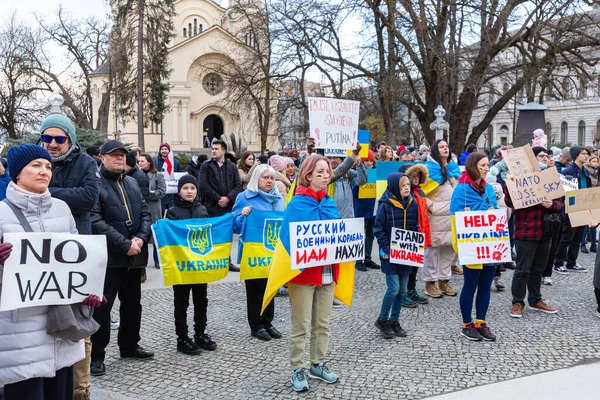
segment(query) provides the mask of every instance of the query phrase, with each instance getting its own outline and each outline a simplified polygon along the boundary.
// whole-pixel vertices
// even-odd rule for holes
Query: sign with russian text
[[[555,167],[552,167],[542,171],[529,145],[502,151],[503,157],[507,164],[510,173],[514,176],[514,180],[509,179],[505,179],[512,203],[515,209],[519,209],[533,206],[539,204],[543,201],[559,198],[565,195],[565,191],[561,183],[561,179]]]
[[[600,221],[600,187],[594,187],[596,188],[579,189],[576,191],[568,191],[565,200],[565,210],[569,218],[572,227],[587,226],[591,220]]]
[[[178,192],[178,182],[181,177],[188,174],[185,172],[175,172],[172,179],[170,179],[168,174],[166,172],[162,172],[165,178],[166,188],[166,193],[169,194],[177,194]]]
[[[389,259],[391,263],[406,265],[410,266],[423,267],[424,263],[424,234],[419,232],[406,230],[398,228],[392,228],[390,246]]]
[[[82,235],[62,233],[28,232],[24,233],[4,233],[4,241],[13,245],[12,252],[4,264],[0,305],[0,310],[5,311],[34,306],[75,304],[79,303],[93,293],[102,299],[107,261],[107,250],[106,237],[102,235]]]
[[[458,212],[455,214],[456,232],[456,240],[460,262],[465,265],[498,263],[511,262],[510,239],[506,209],[498,209],[496,210]]]
[[[355,149],[358,142],[358,129],[360,102],[342,99],[326,98],[308,97],[309,120],[310,134],[315,140],[315,147],[324,149],[349,150]]]
[[[364,260],[364,218],[359,218],[329,220],[317,221],[307,221],[290,223],[290,241],[292,269],[297,269],[334,264],[346,261]]]

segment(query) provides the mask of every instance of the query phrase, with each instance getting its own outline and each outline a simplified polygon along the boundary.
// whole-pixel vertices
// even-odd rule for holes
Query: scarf
[[[260,189],[259,188],[257,192],[259,195],[261,197],[272,204],[274,204],[281,196],[274,185],[270,191],[268,193]]]

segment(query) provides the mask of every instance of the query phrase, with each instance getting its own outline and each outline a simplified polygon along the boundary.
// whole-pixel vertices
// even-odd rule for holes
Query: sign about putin
[[[27,232],[25,233],[4,233],[4,241],[13,245],[12,252],[4,264],[0,302],[0,310],[4,311],[35,306],[72,304],[79,303],[92,294],[97,295],[102,299],[107,261],[107,247],[105,235],[80,235],[60,233]]]
[[[459,259],[462,265],[470,265],[511,262],[510,239],[506,209],[500,209],[496,210],[457,212],[455,215],[456,229],[456,239],[458,250]]]
[[[360,102],[343,99],[308,97],[309,122],[310,136],[315,139],[315,148],[330,149],[341,153],[346,150],[351,150],[356,148],[357,143],[359,143],[358,131]]]

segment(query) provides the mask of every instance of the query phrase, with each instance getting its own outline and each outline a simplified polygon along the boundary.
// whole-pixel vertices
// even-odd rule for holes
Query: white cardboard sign
[[[496,210],[456,212],[455,216],[456,226],[456,237],[460,262],[465,265],[485,264],[511,262],[510,239],[506,209],[498,209]]]
[[[423,233],[396,228],[392,228],[390,246],[390,250],[389,259],[391,263],[406,265],[410,266],[423,267],[424,263],[424,247],[425,239]]]
[[[178,192],[177,187],[178,189],[178,182],[181,177],[188,174],[186,173],[188,172],[176,172],[173,174],[174,178],[169,180],[169,176],[167,172],[162,172],[165,178],[166,186],[167,186],[166,193],[169,194],[177,194]]]
[[[290,223],[290,245],[292,269],[298,269],[333,264],[347,261],[364,260],[364,218],[354,218],[346,219],[298,222]]]
[[[0,310],[5,311],[34,306],[70,304],[79,303],[92,294],[98,295],[102,299],[107,262],[107,250],[106,237],[102,235],[80,235],[61,233],[27,232],[25,233],[4,233],[4,242],[13,243],[12,252],[4,264],[0,305]]]
[[[309,120],[310,134],[315,140],[315,147],[324,149],[347,150],[355,149],[358,141],[357,135],[359,123],[359,116],[360,102],[350,100],[330,98],[326,98],[308,97]]]

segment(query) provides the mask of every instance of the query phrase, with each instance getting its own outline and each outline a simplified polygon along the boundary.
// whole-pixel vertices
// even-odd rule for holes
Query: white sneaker
[[[114,318],[112,314],[111,315],[110,319],[111,323],[111,330],[114,330],[119,329],[120,326],[120,322]]]
[[[543,277],[543,284],[546,285],[552,285],[553,283],[552,278],[550,277]]]

